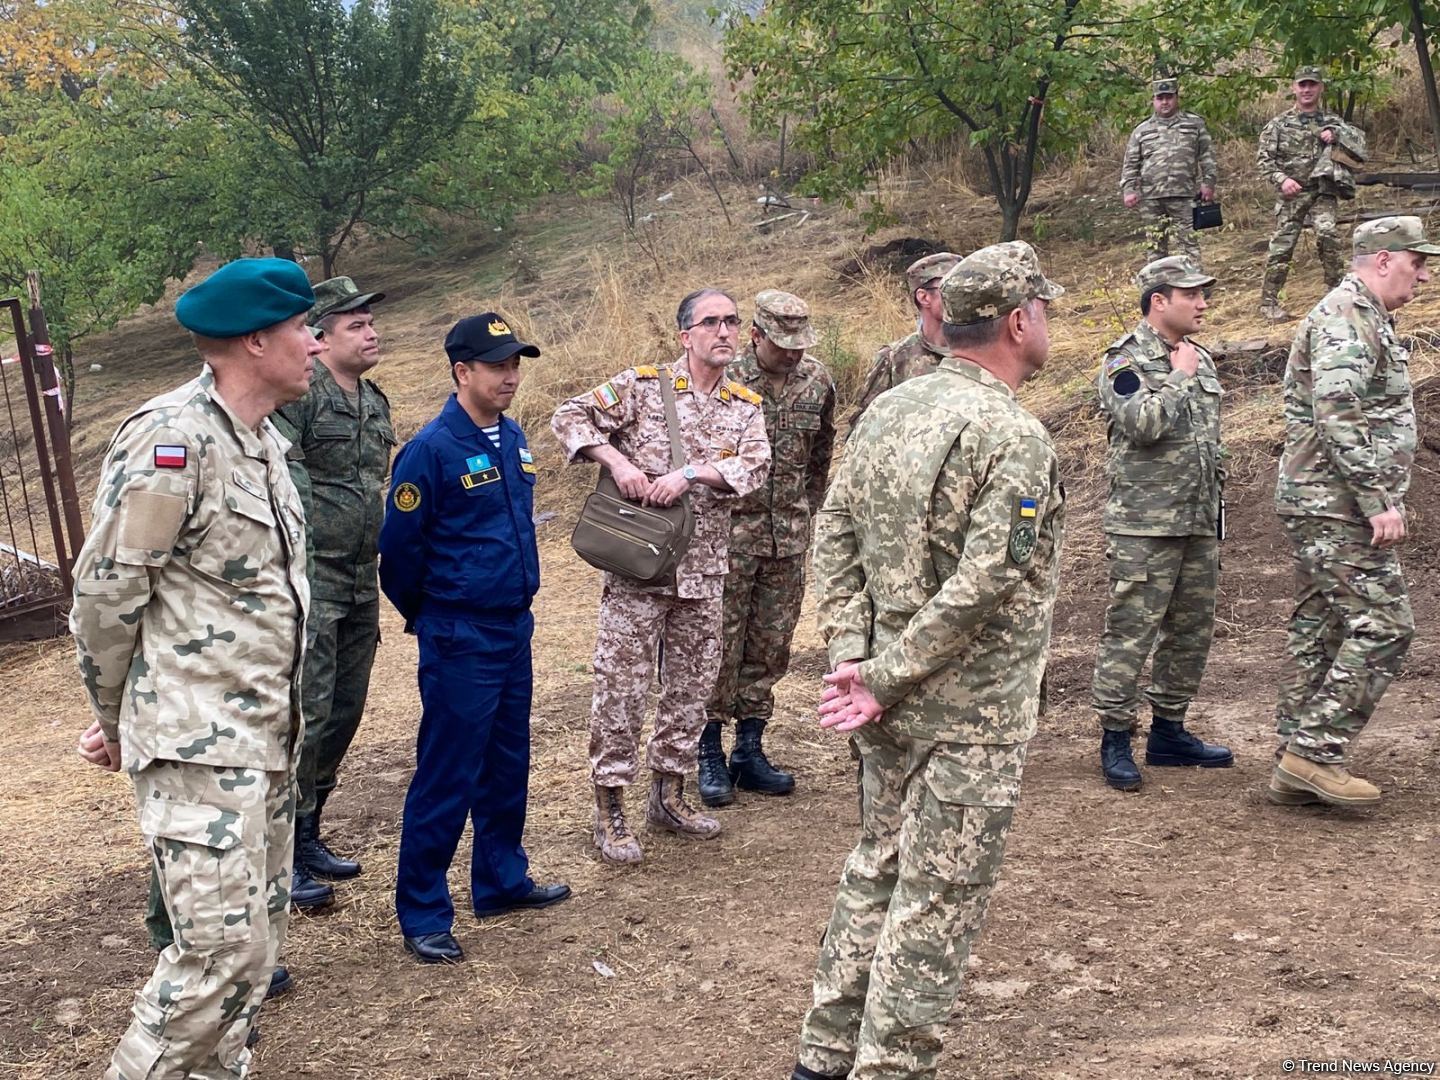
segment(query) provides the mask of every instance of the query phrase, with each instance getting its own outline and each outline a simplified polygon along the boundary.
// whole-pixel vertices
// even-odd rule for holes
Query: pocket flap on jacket
[[[163,837],[224,851],[239,845],[242,838],[242,816],[237,811],[201,804],[188,803],[162,799],[151,799],[144,804],[140,817],[141,832],[148,836]]]

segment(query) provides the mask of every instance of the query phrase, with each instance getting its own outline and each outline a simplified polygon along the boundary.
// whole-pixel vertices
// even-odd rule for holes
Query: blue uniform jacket
[[[452,394],[439,415],[406,444],[395,459],[379,541],[381,589],[406,620],[407,631],[419,615],[428,613],[460,617],[528,608],[539,585],[539,562],[533,518],[534,465],[520,426],[502,415],[498,448],[470,418]]]

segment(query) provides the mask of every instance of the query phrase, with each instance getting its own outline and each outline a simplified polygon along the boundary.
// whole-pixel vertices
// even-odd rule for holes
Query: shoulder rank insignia
[[[754,391],[740,383],[731,380],[728,384],[731,391],[734,395],[742,400],[755,405],[762,405],[762,398]]]
[[[619,404],[620,399],[611,382],[607,381],[594,389],[592,393],[598,405],[603,409],[607,411]]]
[[[656,366],[637,366],[633,369],[638,378],[647,379],[654,379],[659,377],[659,372]]]
[[[673,389],[677,392],[690,392],[690,386],[688,378],[683,372],[675,376],[673,382]]]
[[[406,513],[414,511],[421,504],[421,492],[415,484],[408,482],[404,482],[397,487],[393,495],[393,504],[397,510]]]

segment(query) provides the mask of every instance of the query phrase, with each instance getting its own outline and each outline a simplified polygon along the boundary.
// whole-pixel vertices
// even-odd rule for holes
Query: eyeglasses
[[[684,328],[690,330],[698,326],[703,327],[706,331],[714,332],[722,325],[731,331],[738,330],[742,322],[738,315],[728,315],[726,316],[707,316]]]

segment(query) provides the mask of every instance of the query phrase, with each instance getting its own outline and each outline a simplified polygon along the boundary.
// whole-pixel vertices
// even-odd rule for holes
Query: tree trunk
[[[1437,158],[1440,158],[1440,95],[1437,91],[1436,80],[1429,52],[1422,0],[1409,0],[1412,18],[1411,24],[1423,86],[1425,90]]]
[[[327,280],[335,276],[335,268],[338,254],[337,250],[327,246],[322,253],[322,262],[323,276],[322,280]]]
[[[1017,200],[1010,193],[996,194],[1002,213],[1002,234],[999,242],[1015,241],[1018,237],[1018,229],[1023,209],[1023,204]]]

